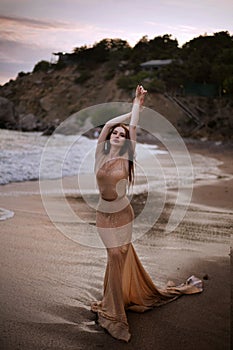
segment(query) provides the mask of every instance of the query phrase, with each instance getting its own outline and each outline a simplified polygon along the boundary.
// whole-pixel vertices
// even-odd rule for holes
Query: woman
[[[96,153],[95,171],[100,194],[100,199],[96,216],[96,223],[99,234],[106,247],[108,258],[104,281],[104,293],[102,301],[93,302],[90,309],[98,315],[98,323],[114,337],[128,342],[130,338],[129,328],[125,311],[128,309],[139,312],[143,312],[153,307],[161,305],[175,299],[182,294],[190,294],[202,291],[202,282],[193,276],[184,284],[178,287],[168,286],[163,290],[156,288],[150,277],[143,267],[137,255],[131,242],[132,230],[134,215],[132,208],[126,194],[127,186],[133,183],[134,177],[133,163],[136,140],[136,129],[139,119],[140,110],[147,92],[142,86],[137,86],[135,97],[131,113],[119,116],[107,122],[99,135]],[[129,125],[124,124],[129,120]]]

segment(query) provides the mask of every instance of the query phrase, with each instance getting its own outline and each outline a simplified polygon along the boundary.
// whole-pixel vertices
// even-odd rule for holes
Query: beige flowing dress
[[[157,288],[148,274],[145,270],[140,261],[131,242],[134,213],[126,194],[126,190],[128,181],[128,160],[121,158],[116,158],[106,162],[97,170],[96,175],[98,185],[100,193],[100,200],[96,215],[96,223],[99,234],[107,249],[107,263],[104,281],[104,289],[102,301],[96,301],[91,304],[91,310],[98,314],[98,321],[99,325],[106,329],[113,337],[128,342],[131,337],[127,320],[126,309],[138,312],[143,312],[152,308],[169,302],[184,294],[190,294],[202,292],[202,281],[194,276],[190,277],[185,283],[179,286],[175,286],[171,284],[162,289]]]

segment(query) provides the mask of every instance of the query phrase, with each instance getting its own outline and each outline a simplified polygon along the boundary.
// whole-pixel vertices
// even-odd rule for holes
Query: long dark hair
[[[107,135],[106,139],[104,143],[103,152],[104,154],[108,154],[110,151],[111,146],[110,142],[110,138],[113,132],[116,127],[122,127],[125,131],[125,137],[126,139],[122,147],[119,152],[120,157],[121,156],[127,152],[128,152],[128,158],[129,172],[128,176],[129,184],[133,184],[134,180],[134,152],[130,136],[129,130],[126,124],[120,123],[118,123],[113,126],[110,129]]]

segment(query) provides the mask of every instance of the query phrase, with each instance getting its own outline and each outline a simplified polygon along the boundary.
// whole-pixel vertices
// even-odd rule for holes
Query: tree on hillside
[[[173,39],[171,34],[166,34],[162,36],[158,36],[150,40],[145,35],[140,39],[132,49],[127,41],[119,38],[105,38],[91,46],[86,46],[76,47],[72,54],[66,54],[62,55],[61,60],[57,65],[61,64],[61,68],[68,64],[76,64],[78,69],[82,74],[77,83],[85,81],[90,77],[90,71],[105,63],[106,79],[112,79],[117,73],[121,72],[122,74],[119,78],[119,86],[125,86],[128,90],[135,81],[147,82],[151,86],[161,86],[161,91],[165,89],[174,91],[185,85],[194,86],[193,92],[203,88],[209,91],[209,95],[214,95],[217,91],[232,94],[233,68],[233,38],[226,30],[212,35],[201,35],[189,41],[179,48],[177,39]],[[142,73],[140,64],[147,60],[172,59],[172,63],[146,72],[146,74]],[[46,69],[46,64],[39,62],[35,69]]]
[[[212,63],[211,75],[210,79],[217,84],[218,84],[220,93],[233,94],[233,87],[232,83],[233,79],[233,48],[225,48],[227,49],[223,49],[221,53],[217,56],[213,64]]]
[[[51,66],[50,62],[43,60],[39,62],[34,66],[33,73],[40,71],[47,72]]]
[[[130,55],[131,66],[136,67],[142,62],[147,60],[149,55],[149,43],[148,38],[147,36],[143,36],[135,45],[132,50],[131,57]]]
[[[227,58],[227,56],[233,48],[233,40],[228,32],[220,32],[215,34],[212,36],[200,36],[195,38],[183,45],[180,56],[183,61],[183,67],[186,72],[189,79],[195,82],[200,83],[212,83],[221,84],[229,70],[228,68],[224,69],[225,73],[220,74],[221,67],[226,66],[230,66],[231,64]]]
[[[150,54],[150,58],[148,59],[161,59],[176,58],[179,52],[178,43],[177,39],[172,39],[172,35],[170,34],[166,34],[162,36],[158,36],[153,39],[149,41]]]
[[[120,59],[124,58],[124,55],[129,53],[130,47],[127,41],[118,38],[113,39],[106,38],[96,43],[91,47],[84,46],[75,48],[72,55],[75,55],[75,61],[82,64],[87,65],[91,63],[94,64],[104,63],[105,62],[111,60],[111,58],[118,57],[116,58]]]
[[[139,68],[140,63],[150,60],[174,58],[178,56],[179,50],[178,46],[178,42],[176,39],[172,39],[172,35],[166,34],[162,36],[158,36],[153,39],[149,40],[147,36],[143,36],[135,46],[133,47],[131,56],[130,57],[130,66],[135,69]]]

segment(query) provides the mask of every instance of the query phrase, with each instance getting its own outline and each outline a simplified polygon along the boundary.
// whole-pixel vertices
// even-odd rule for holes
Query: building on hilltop
[[[157,70],[164,66],[171,64],[174,61],[171,59],[161,59],[157,60],[153,60],[147,61],[143,63],[140,64],[140,67],[145,70]]]

